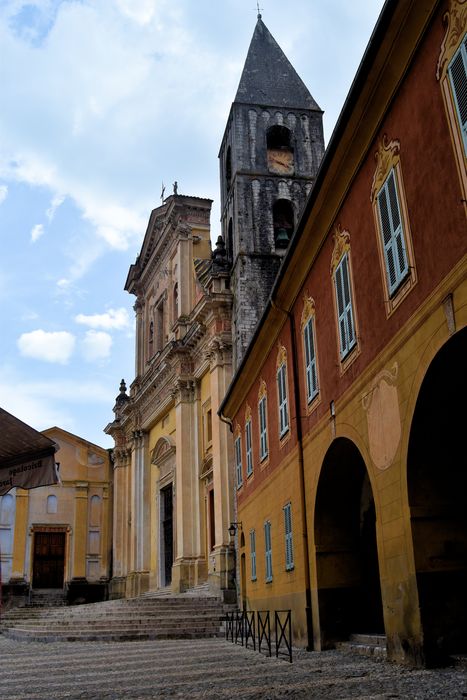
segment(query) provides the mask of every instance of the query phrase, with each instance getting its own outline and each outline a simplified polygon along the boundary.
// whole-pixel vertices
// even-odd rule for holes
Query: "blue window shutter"
[[[266,398],[264,395],[259,402],[259,410],[260,432],[260,460],[264,460],[268,453],[267,430],[267,419]]]
[[[255,581],[257,577],[256,568],[256,539],[255,530],[250,530],[250,544],[251,566],[251,579]]]
[[[251,475],[253,471],[252,445],[252,439],[251,420],[248,420],[245,427],[246,452],[247,464],[247,476]]]
[[[394,170],[391,171],[377,197],[382,239],[383,243],[389,293],[393,294],[406,276],[409,270],[404,233]]]
[[[464,155],[467,155],[467,35],[465,35],[463,42],[450,63],[449,70],[450,81],[456,109],[463,141],[464,149]]]
[[[266,521],[264,525],[265,545],[265,552],[266,574],[266,582],[272,581],[272,554],[271,531],[271,525],[270,521]]]
[[[316,359],[314,339],[314,327],[313,318],[310,318],[306,324],[304,330],[305,359],[306,367],[307,393],[309,403],[318,392],[317,372],[316,363]]]
[[[279,368],[277,374],[279,406],[280,428],[280,436],[282,437],[284,433],[288,431],[288,420],[287,397],[286,374],[286,367],[283,363]]]
[[[284,516],[285,542],[285,548],[286,570],[290,570],[294,567],[293,554],[292,521],[291,516],[291,503],[289,503],[283,508]]]

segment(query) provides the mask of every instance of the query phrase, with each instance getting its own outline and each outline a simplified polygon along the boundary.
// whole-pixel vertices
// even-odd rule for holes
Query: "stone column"
[[[134,307],[136,318],[136,327],[135,340],[136,344],[135,351],[135,369],[136,377],[141,376],[144,372],[145,354],[144,331],[143,315],[144,303],[141,299],[138,299],[134,305]]]
[[[29,491],[17,487],[16,492],[15,518],[14,525],[13,550],[12,568],[10,582],[12,584],[22,584],[25,582],[27,575],[26,571],[28,567],[25,561],[26,546],[28,531],[28,519]]]
[[[145,457],[147,450],[147,434],[140,430],[134,430],[133,435],[133,446],[131,464],[131,528],[130,551],[130,585],[129,594],[133,596],[139,595],[149,589],[149,566],[148,557],[144,555],[147,550],[145,543],[148,537],[149,499],[147,484],[147,478],[145,478]]]
[[[102,510],[101,515],[102,519],[101,526],[101,555],[100,578],[109,580],[109,570],[111,547],[110,533],[112,524],[112,515],[111,502],[109,498],[109,487],[104,486],[102,492]]]
[[[217,412],[229,385],[232,374],[232,363],[230,348],[219,343],[211,345],[210,361],[211,383],[212,434],[213,476],[215,519],[215,531],[214,566],[210,565],[209,578],[210,588],[217,592],[226,591],[232,588],[233,578],[234,559],[229,537],[228,528],[231,522],[235,520],[234,511],[233,454],[233,443],[230,432],[230,427],[218,418]],[[229,599],[229,594],[224,593],[225,598]]]
[[[173,568],[172,589],[177,592],[181,592],[197,583],[197,557],[199,557],[199,482],[197,465],[196,448],[197,443],[195,413],[195,399],[194,382],[190,379],[179,379],[174,393],[176,425],[176,461],[175,500],[174,509],[176,524],[176,535],[175,560]]]

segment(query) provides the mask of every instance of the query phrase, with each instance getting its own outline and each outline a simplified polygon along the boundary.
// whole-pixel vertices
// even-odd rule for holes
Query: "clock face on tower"
[[[267,154],[268,169],[272,172],[285,175],[291,175],[294,173],[293,152],[289,150],[277,149],[268,149]]]

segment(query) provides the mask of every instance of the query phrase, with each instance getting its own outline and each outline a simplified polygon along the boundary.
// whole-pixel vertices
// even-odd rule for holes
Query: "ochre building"
[[[467,146],[467,1],[387,1],[356,76],[260,322],[221,407],[222,416],[232,421],[239,525],[239,576],[242,604],[249,609],[292,609],[294,641],[320,651],[358,631],[386,634],[389,658],[411,664],[435,663],[467,646],[467,508],[467,473],[463,457],[467,342],[466,224]]]
[[[19,599],[29,596],[30,592],[51,591],[62,594],[63,600],[73,603],[107,598],[111,563],[112,509],[112,473],[108,451],[62,429],[55,427],[41,432],[59,446],[54,458],[58,464],[60,483],[27,490],[17,488],[0,498],[1,573],[4,598]]]

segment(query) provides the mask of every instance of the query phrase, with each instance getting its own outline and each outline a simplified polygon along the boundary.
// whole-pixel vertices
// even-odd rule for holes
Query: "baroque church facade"
[[[208,581],[210,590],[231,601],[236,595],[236,561],[228,526],[237,521],[236,512],[233,447],[228,423],[219,418],[218,411],[232,378],[232,368],[238,365],[260,317],[298,217],[314,181],[324,149],[321,110],[262,21],[259,15],[236,96],[232,105],[220,151],[222,232],[213,251],[210,242],[210,200],[174,193],[152,212],[139,256],[129,271],[125,289],[136,297],[136,375],[127,392],[123,383],[114,408],[115,418],[105,429],[114,439],[114,512],[112,597],[135,596],[147,590],[170,587],[176,593]]]

